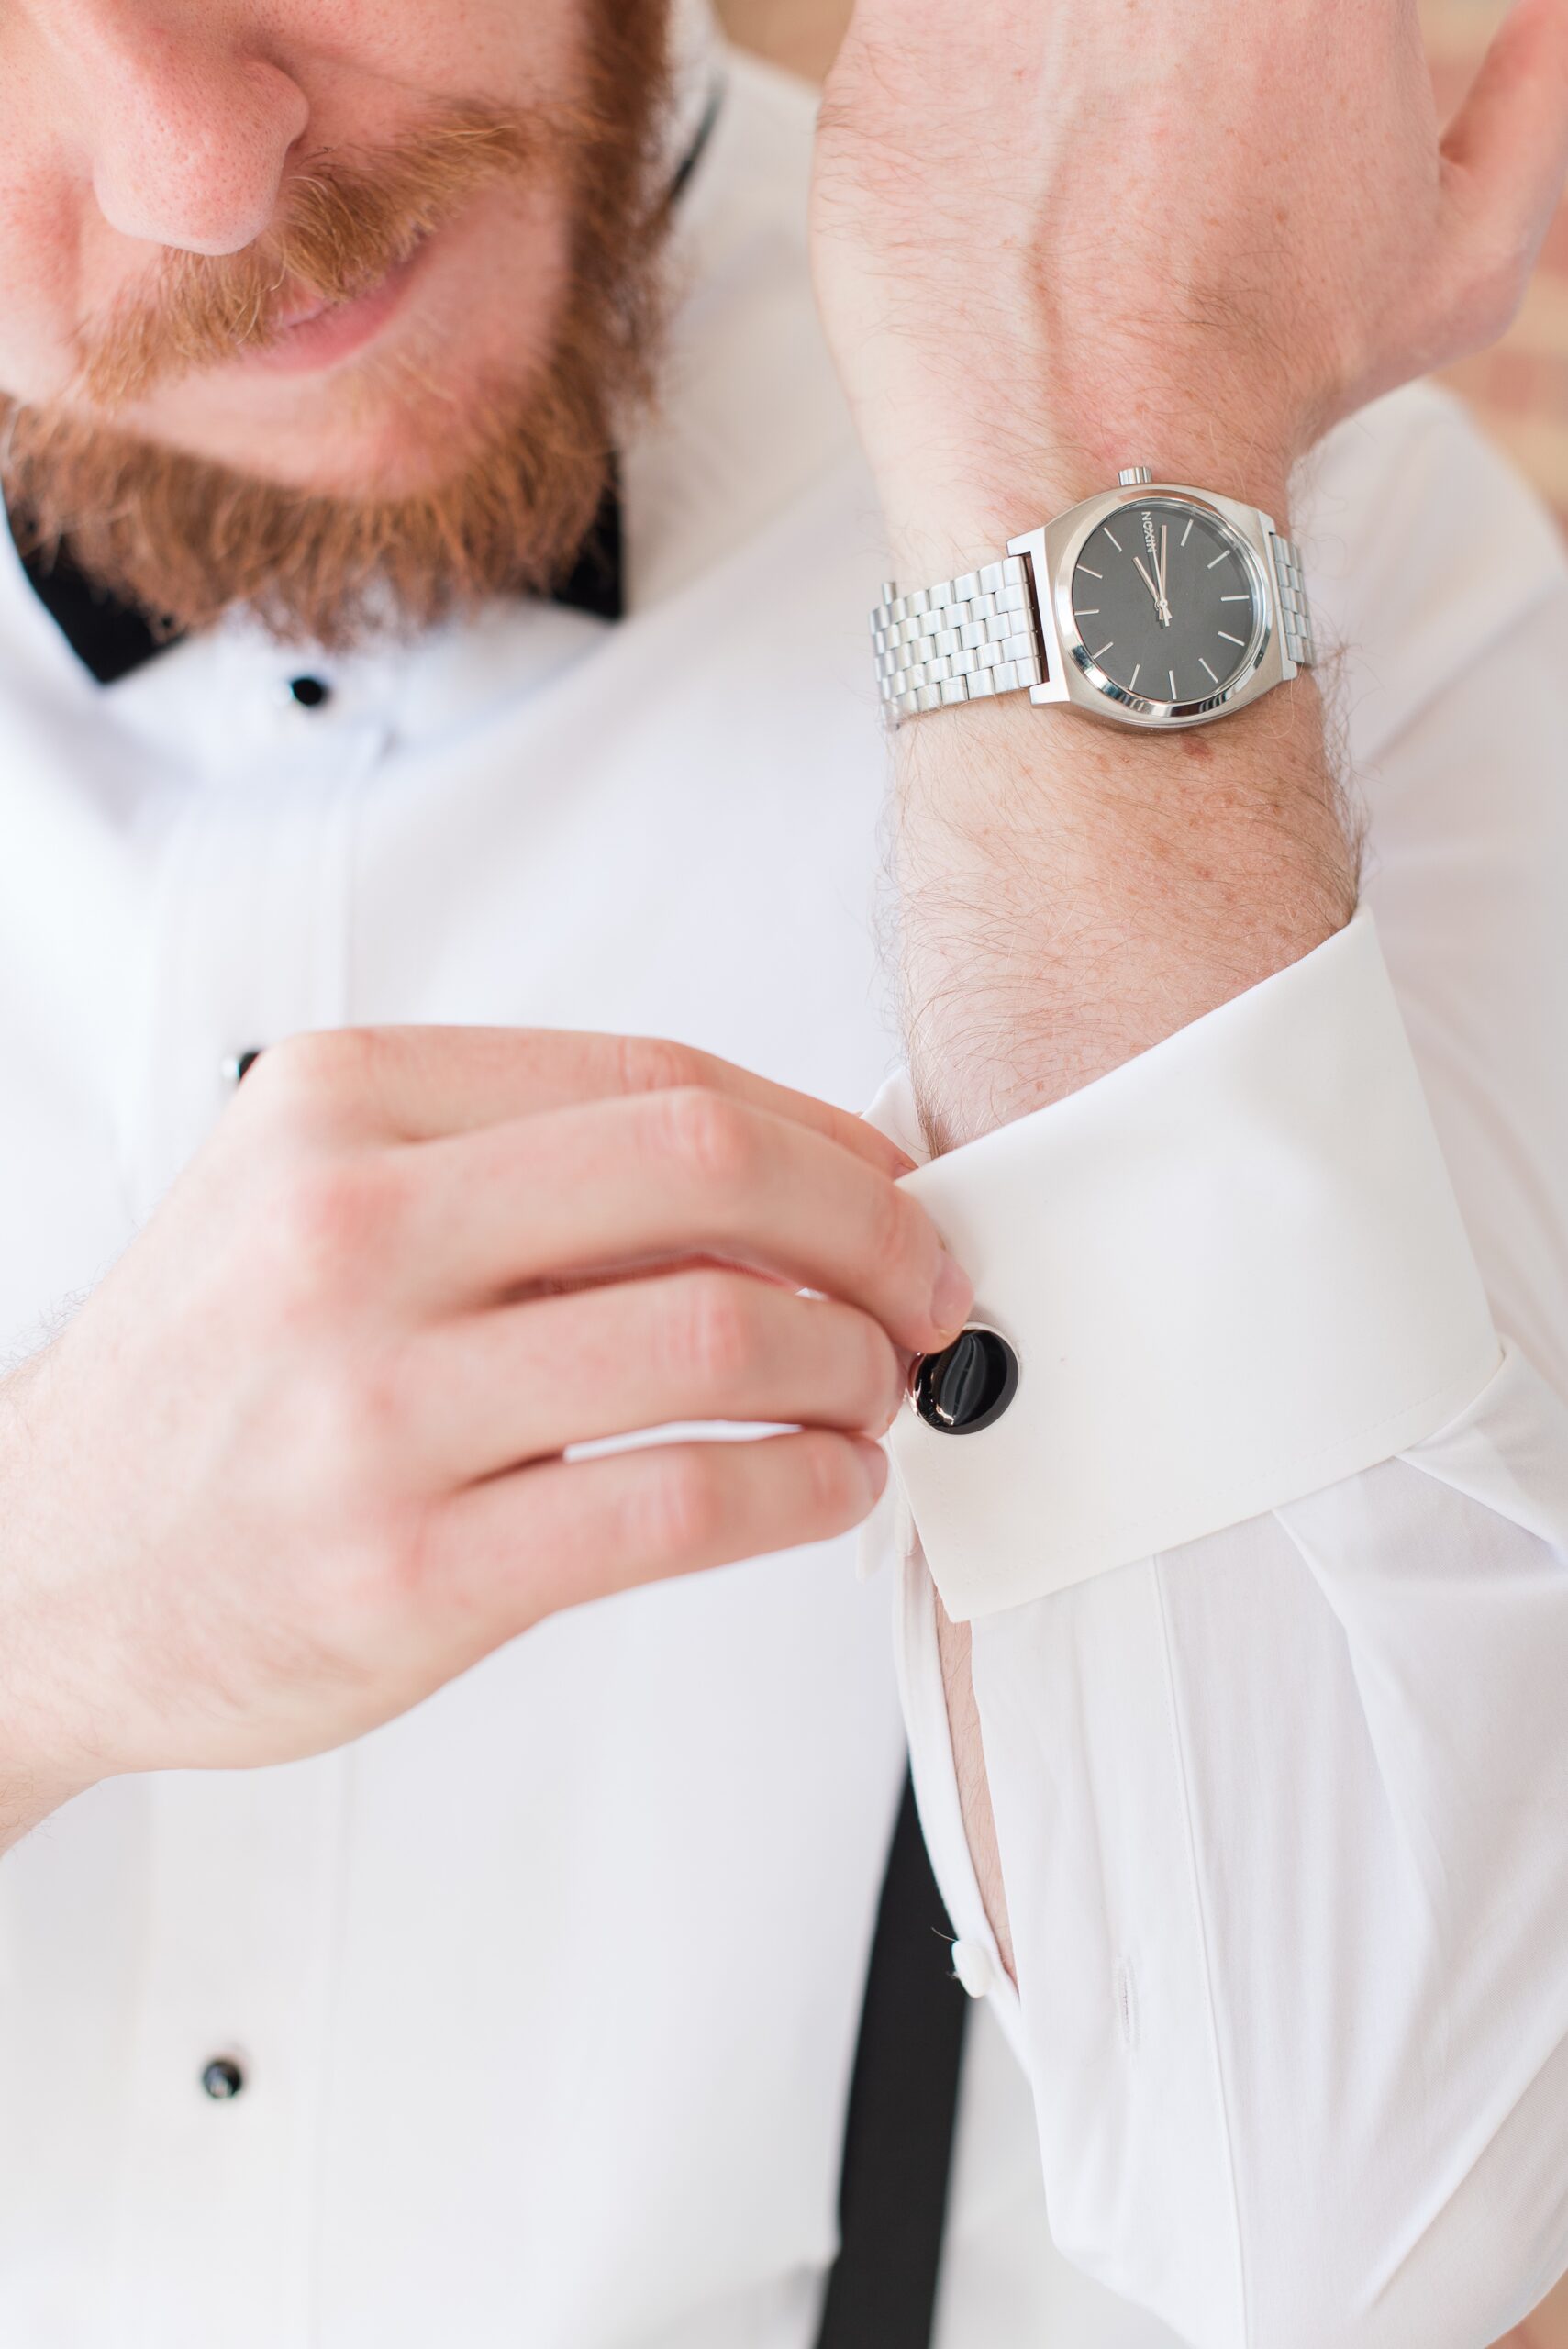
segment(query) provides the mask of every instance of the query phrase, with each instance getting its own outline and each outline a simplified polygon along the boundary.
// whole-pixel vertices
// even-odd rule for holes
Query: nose
[[[85,86],[95,195],[108,224],[128,237],[209,256],[234,252],[256,240],[274,217],[288,153],[306,128],[311,108],[304,91],[280,66],[245,48],[234,29],[218,29],[226,12],[203,0],[183,26],[141,6],[69,5],[61,10],[88,39],[74,49],[74,69]]]

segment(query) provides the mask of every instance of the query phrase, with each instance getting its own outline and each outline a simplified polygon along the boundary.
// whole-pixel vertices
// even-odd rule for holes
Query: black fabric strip
[[[23,557],[28,580],[80,660],[100,685],[112,686],[179,639],[179,630],[159,627],[144,611],[95,584],[78,567],[65,545],[50,551]],[[624,543],[618,479],[613,474],[598,513],[571,573],[550,595],[550,601],[615,622],[624,618]]]
[[[74,652],[100,685],[112,685],[149,662],[167,644],[176,640],[177,631],[158,631],[142,609],[94,584],[76,564],[65,546],[48,552],[34,551],[22,558],[28,579]]]
[[[951,1930],[928,1859],[910,1785],[906,1779],[884,1883],[849,2102],[840,2189],[840,2250],[829,2276],[817,2349],[930,2349],[969,2000],[951,1971]]]
[[[587,612],[612,622],[625,618],[624,532],[618,465],[612,463],[610,477],[595,520],[577,556],[573,571],[552,592],[550,600],[561,606]]]
[[[667,202],[672,207],[680,200],[706,152],[722,109],[725,89],[722,78],[716,80],[706,108],[691,146],[678,168],[670,186]]]

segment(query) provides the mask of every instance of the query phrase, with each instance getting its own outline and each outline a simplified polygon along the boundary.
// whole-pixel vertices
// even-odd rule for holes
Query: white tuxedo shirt
[[[1021,1358],[1018,1397],[993,1430],[958,1440],[900,1422],[899,1486],[866,1552],[900,1551],[895,1574],[863,1575],[842,1542],[616,1599],[552,1620],[409,1716],[342,1753],[280,1770],[111,1782],[59,1813],[0,1866],[0,2343],[24,2349],[807,2349],[831,2253],[844,2098],[907,1722],[924,1820],[976,1998],[939,2332],[943,2349],[1483,2349],[1568,2262],[1568,563],[1545,518],[1445,399],[1412,390],[1333,436],[1296,518],[1372,829],[1364,908],[1340,939],[1095,1086],[916,1175]],[[25,1355],[101,1276],[226,1108],[228,1057],[299,1029],[374,1021],[508,1022],[669,1032],[840,1101],[908,1123],[877,951],[882,744],[864,618],[883,570],[873,496],[813,318],[804,239],[812,99],[783,76],[731,60],[725,108],[681,212],[682,299],[660,410],[625,456],[630,609],[623,623],[520,604],[404,647],[328,661],[231,626],[98,687],[0,550],[0,1344]],[[1021,1976],[1001,1978],[960,1831],[922,1549],[951,1609],[974,1623],[976,1683]],[[244,2094],[219,2105],[198,2084],[215,2054],[244,2063]],[[329,689],[308,711],[286,689],[306,670]]]

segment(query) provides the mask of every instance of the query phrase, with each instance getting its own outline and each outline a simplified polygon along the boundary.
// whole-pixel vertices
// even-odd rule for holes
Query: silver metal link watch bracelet
[[[1153,484],[1147,467],[1124,469],[1117,491],[1089,498],[1051,523],[1012,540],[1005,558],[906,595],[887,582],[870,618],[878,685],[884,706],[895,721],[953,705],[1027,691],[1037,703],[1063,700],[1115,721],[1150,727],[1191,725],[1229,714],[1317,659],[1299,548],[1257,509],[1184,484]],[[1242,619],[1224,607],[1250,605],[1244,633]],[[1157,677],[1168,678],[1169,691],[1153,698]],[[1118,662],[1107,659],[1120,638]]]
[[[1316,650],[1299,549],[1294,541],[1276,532],[1269,533],[1280,597],[1282,619],[1287,651],[1297,665],[1309,666],[1316,662]]]
[[[900,717],[1039,685],[1043,675],[1039,619],[1023,556],[1012,557],[903,597],[889,582],[871,618],[881,696]]]

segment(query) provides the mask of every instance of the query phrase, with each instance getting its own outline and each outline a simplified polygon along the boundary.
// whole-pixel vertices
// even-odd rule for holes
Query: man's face
[[[479,562],[437,589],[430,609],[505,583],[505,536],[517,537],[519,580],[557,562],[602,482],[611,406],[638,364],[638,315],[651,262],[648,153],[662,85],[664,0],[7,0],[0,14],[0,384],[9,413],[9,496],[101,572],[193,621],[243,596],[319,631],[331,602],[296,608],[275,577],[292,534],[326,533],[315,561],[388,556],[392,595],[421,618],[430,614],[399,573],[398,547],[427,525],[432,561],[457,528]],[[134,529],[105,516],[128,501],[139,510]],[[217,508],[233,575],[218,576]],[[193,540],[200,578],[183,576],[180,549]]]

